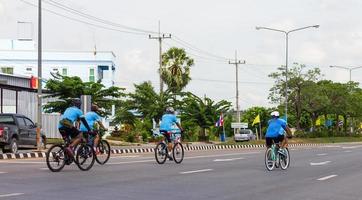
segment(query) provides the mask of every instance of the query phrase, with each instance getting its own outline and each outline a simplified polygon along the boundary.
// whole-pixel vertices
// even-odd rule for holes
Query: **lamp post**
[[[290,33],[306,29],[311,28],[319,28],[319,25],[314,25],[312,26],[308,26],[295,29],[293,29],[288,31],[271,28],[265,27],[259,27],[261,26],[256,27],[256,30],[268,30],[273,31],[280,32],[285,34],[286,42],[286,62],[285,64],[286,68],[285,85],[285,112],[286,122],[287,120],[287,115],[288,107],[287,109],[288,101],[288,96],[287,92],[288,84],[287,86],[288,76],[288,41],[289,35]]]
[[[362,68],[362,66],[356,67],[352,67],[338,66],[329,66],[332,68],[339,68],[347,70],[349,70],[349,82],[353,81],[351,79],[351,77],[352,71],[357,69]]]
[[[349,70],[349,83],[351,83],[352,79],[351,80],[352,71],[358,69],[362,68],[362,66],[357,67],[353,67],[337,66],[329,66],[332,68],[338,68],[342,69]],[[350,128],[351,134],[353,131],[353,126],[352,128],[353,118],[351,118]],[[350,91],[352,91],[352,88],[350,84]]]

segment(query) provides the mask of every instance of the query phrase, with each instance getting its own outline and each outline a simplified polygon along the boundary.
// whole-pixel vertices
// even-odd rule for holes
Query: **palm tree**
[[[184,89],[191,79],[190,74],[190,67],[194,64],[194,60],[186,55],[186,51],[181,48],[171,47],[167,52],[162,55],[162,67],[160,72],[162,80],[164,81],[170,91],[174,94],[179,92]]]
[[[209,98],[205,97],[201,98],[191,93],[186,93],[186,97],[183,99],[182,120],[185,121],[191,122],[197,125],[202,128],[199,138],[201,140],[206,140],[206,131],[209,127],[214,125],[221,112],[224,113],[230,109],[231,103],[224,100],[217,102],[216,103]]]

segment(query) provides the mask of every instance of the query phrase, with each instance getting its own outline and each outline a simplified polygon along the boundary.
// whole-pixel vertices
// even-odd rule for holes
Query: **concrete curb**
[[[208,145],[194,146],[184,145],[185,151],[209,150],[216,150],[237,149],[246,149],[261,148],[265,148],[265,145]],[[8,153],[4,154],[0,154],[0,160],[13,159],[37,158],[45,158],[47,153],[43,152],[32,152],[30,153],[22,153],[12,154]],[[155,148],[130,148],[128,149],[112,149],[111,152],[113,154],[118,154],[139,153],[145,153],[154,152]],[[289,144],[289,147],[308,147],[323,146],[332,145],[330,144]]]

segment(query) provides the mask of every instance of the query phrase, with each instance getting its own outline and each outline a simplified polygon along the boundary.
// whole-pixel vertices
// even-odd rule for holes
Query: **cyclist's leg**
[[[270,148],[273,142],[273,138],[267,137],[265,138],[266,144],[266,148]]]
[[[95,149],[99,144],[100,140],[99,134],[96,134],[94,138],[94,145]]]
[[[284,134],[283,135],[279,135],[278,138],[278,142],[279,140],[280,146],[281,148],[285,148],[287,144],[287,139]]]
[[[79,130],[74,127],[70,129],[69,132],[71,138],[73,139],[70,145],[71,147],[75,147],[76,145],[80,143],[83,137],[83,135]]]

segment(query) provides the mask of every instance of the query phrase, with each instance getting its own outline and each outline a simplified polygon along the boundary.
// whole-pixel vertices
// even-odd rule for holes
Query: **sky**
[[[206,96],[216,101],[224,99],[236,104],[235,77],[235,66],[228,63],[229,59],[235,59],[235,51],[237,51],[238,59],[247,63],[239,65],[239,103],[241,110],[256,106],[273,106],[268,99],[269,90],[273,85],[273,79],[267,78],[269,74],[276,71],[278,66],[285,65],[285,37],[282,33],[264,30],[255,30],[256,25],[284,30],[288,30],[318,24],[320,28],[312,28],[291,33],[289,39],[289,67],[296,63],[306,64],[307,69],[320,67],[324,79],[346,83],[349,79],[349,71],[330,67],[330,65],[353,67],[362,66],[362,28],[361,17],[362,1],[356,0],[229,0],[222,1],[210,0],[121,0],[43,0],[43,8],[50,10],[54,13],[43,10],[43,50],[93,51],[95,44],[98,51],[113,51],[116,56],[116,85],[124,87],[130,92],[134,90],[133,84],[151,80],[155,90],[159,91],[158,61],[158,41],[147,38],[149,33],[135,34],[120,32],[131,30],[103,24],[65,11],[50,4],[54,2],[107,21],[124,26],[156,32],[160,21],[162,33],[171,33],[171,39],[165,39],[163,43],[163,52],[173,46],[184,48],[195,61],[191,69],[192,80],[185,90],[200,96]],[[37,41],[37,9],[25,2],[37,5],[38,0],[0,0],[0,39],[15,39],[19,37],[18,21],[32,22],[34,26],[33,39]],[[352,81],[362,82],[362,69],[352,70]],[[96,24],[107,29],[96,27],[90,24]],[[122,31],[113,31],[109,29],[116,29]],[[69,17],[77,20],[70,20]]]

